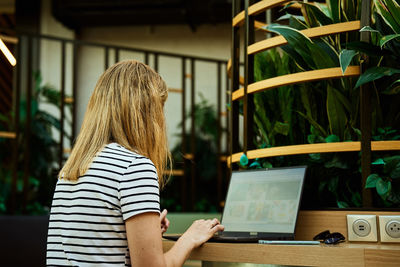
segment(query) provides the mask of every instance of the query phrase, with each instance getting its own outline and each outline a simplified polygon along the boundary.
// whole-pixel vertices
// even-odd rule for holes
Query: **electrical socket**
[[[347,219],[348,241],[362,241],[377,242],[377,228],[376,215],[358,215],[353,214],[347,215]]]
[[[400,242],[400,215],[386,215],[384,216],[379,216],[380,234],[380,238],[381,242]]]

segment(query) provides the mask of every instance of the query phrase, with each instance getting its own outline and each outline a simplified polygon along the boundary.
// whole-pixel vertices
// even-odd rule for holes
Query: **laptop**
[[[225,230],[216,234],[207,242],[236,242],[255,243],[261,240],[294,240],[295,228],[302,194],[304,181],[306,170],[306,166],[249,170],[232,172],[231,178],[221,221],[221,224],[225,226]],[[171,240],[177,240],[181,235],[169,235],[167,234],[162,237]]]

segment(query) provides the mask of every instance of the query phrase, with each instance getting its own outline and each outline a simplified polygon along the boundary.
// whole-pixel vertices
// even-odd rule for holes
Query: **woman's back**
[[[130,151],[115,143],[111,143],[105,146],[103,150],[95,157],[87,172],[76,181],[59,180],[56,187],[50,216],[47,255],[47,265],[84,266],[123,266],[130,265],[129,253],[124,221],[135,215],[146,212],[160,212],[159,197],[159,191],[156,170],[152,162],[147,158]]]

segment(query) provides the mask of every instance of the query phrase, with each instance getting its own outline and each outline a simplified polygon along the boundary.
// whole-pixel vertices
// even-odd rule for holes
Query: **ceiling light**
[[[12,66],[15,66],[16,64],[16,60],[15,58],[7,47],[2,40],[1,38],[0,41],[0,49],[8,60]]]

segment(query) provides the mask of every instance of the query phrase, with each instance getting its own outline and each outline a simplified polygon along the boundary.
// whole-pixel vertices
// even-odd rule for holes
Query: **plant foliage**
[[[361,0],[330,0],[325,6],[311,3],[302,3],[302,16],[293,15],[287,5],[283,10],[285,14],[280,18],[288,20],[288,25],[271,24],[265,27],[269,31],[283,36],[287,41],[287,45],[277,49],[273,49],[257,54],[255,58],[255,81],[261,80],[296,72],[335,67],[341,67],[344,74],[348,66],[359,65],[364,59],[364,53],[370,57],[366,71],[358,78],[345,78],[285,86],[262,92],[254,95],[255,112],[254,116],[256,137],[254,141],[258,148],[310,143],[357,141],[361,139],[360,124],[360,92],[357,88],[367,83],[372,83],[374,92],[371,101],[373,137],[382,140],[399,140],[400,136],[396,134],[400,128],[400,94],[399,64],[400,60],[399,24],[400,12],[398,1],[390,0],[374,1],[377,12],[373,13],[374,23],[371,27],[361,29],[371,34],[371,43],[360,42],[360,32],[352,32],[311,39],[302,34],[300,30],[336,23],[359,20],[361,16]],[[241,159],[241,168],[258,168],[270,166],[282,166],[304,164],[309,166],[305,191],[305,206],[309,208],[332,207],[358,207],[362,206],[361,193],[360,153],[356,152],[346,153],[312,154],[303,156],[280,157],[259,159],[247,162]],[[388,205],[386,200],[389,195],[391,200],[396,199],[399,195],[389,178],[377,179],[374,189],[379,189],[378,196],[386,196],[384,205]],[[387,160],[391,159],[389,155],[381,156]],[[400,205],[392,200],[392,205]],[[384,172],[380,177],[387,177]]]

